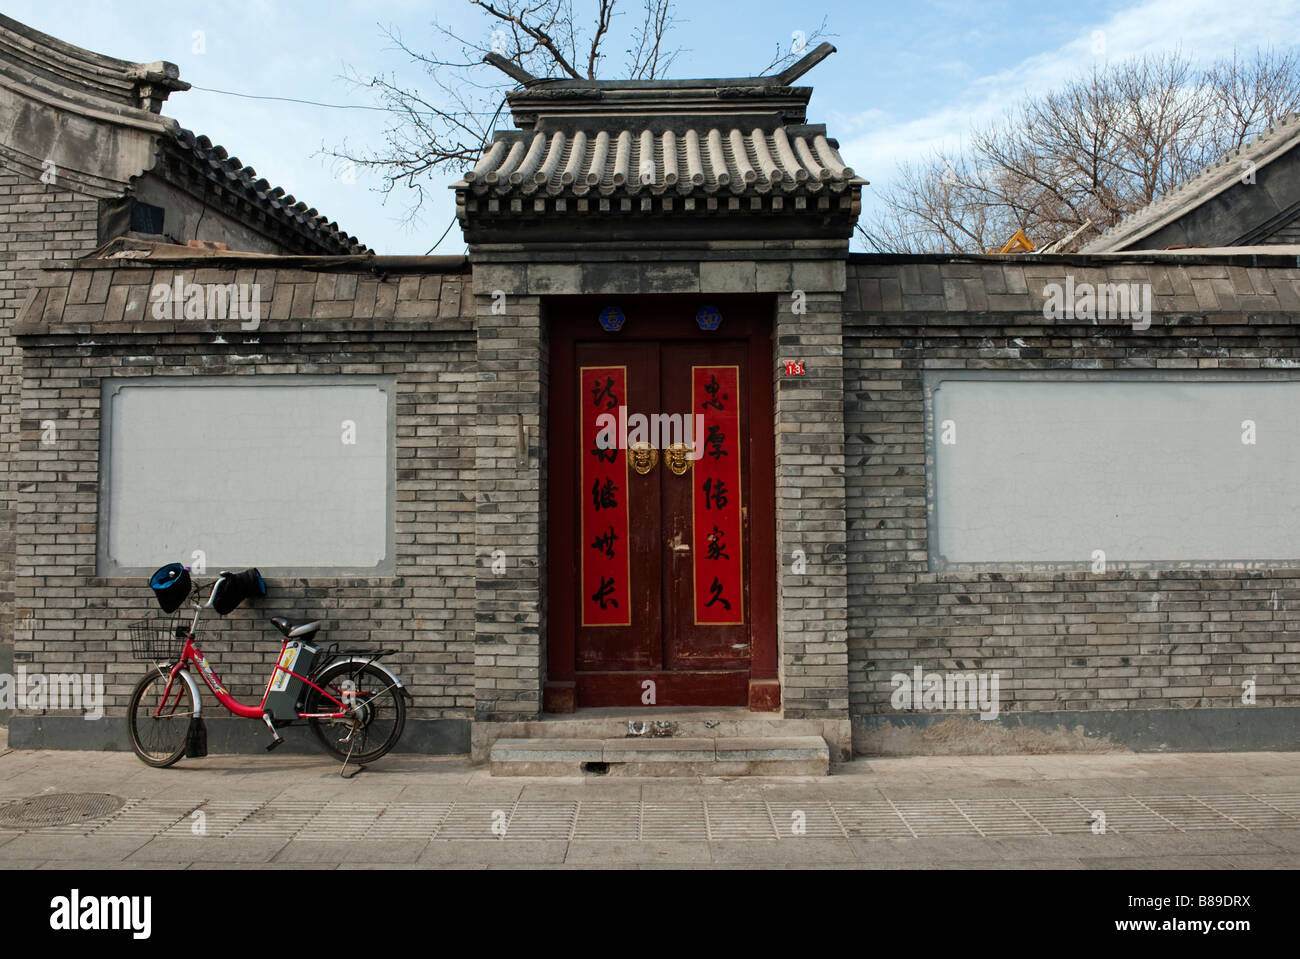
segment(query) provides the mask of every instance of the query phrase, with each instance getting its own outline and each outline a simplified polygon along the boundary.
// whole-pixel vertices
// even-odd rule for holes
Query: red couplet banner
[[[737,366],[696,366],[692,368],[692,413],[703,415],[703,436],[691,437],[702,454],[692,465],[693,499],[695,625],[743,625],[743,585],[741,457],[739,414],[739,370]]]
[[[619,407],[626,404],[626,367],[581,367],[579,374],[579,433],[581,440],[580,479],[582,626],[627,626],[631,624],[628,486],[628,467],[617,426]],[[611,416],[616,425],[607,427]]]

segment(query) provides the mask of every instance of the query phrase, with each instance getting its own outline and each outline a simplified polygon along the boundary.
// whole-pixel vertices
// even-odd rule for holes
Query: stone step
[[[721,737],[611,738],[601,739],[559,738],[497,739],[490,748],[489,771],[492,776],[555,776],[606,775],[624,777],[703,776],[823,776],[829,774],[830,750],[824,738],[813,736],[788,737]]]
[[[574,714],[555,715],[547,714],[540,720],[476,722],[471,727],[471,757],[475,764],[488,763],[493,742],[504,739],[617,740],[633,737],[652,739],[773,738],[818,737],[828,743],[832,762],[843,762],[851,759],[851,728],[848,720],[806,719],[784,718],[772,713],[752,712],[743,708],[660,708],[654,710],[632,709],[584,709]]]

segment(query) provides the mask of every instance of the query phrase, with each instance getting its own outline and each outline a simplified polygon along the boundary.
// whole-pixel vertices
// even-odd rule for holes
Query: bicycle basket
[[[178,659],[188,631],[188,624],[182,619],[170,619],[154,618],[132,622],[127,626],[130,636],[133,658],[139,661],[155,663],[164,662],[172,663]]]

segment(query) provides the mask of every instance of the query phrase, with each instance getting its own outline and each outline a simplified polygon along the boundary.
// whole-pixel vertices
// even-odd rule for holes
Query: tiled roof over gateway
[[[772,190],[841,193],[856,177],[820,128],[741,129],[733,126],[729,129],[690,127],[680,136],[671,130],[611,130],[541,133],[503,136],[497,140],[465,179],[474,193],[506,195],[636,196],[643,192],[658,196],[672,189],[679,193],[767,194]]]
[[[620,217],[640,222],[688,217],[745,218],[749,227],[780,218],[787,232],[791,216],[811,217],[810,227],[847,235],[860,210],[860,187],[866,183],[844,161],[824,126],[805,122],[811,88],[789,86],[791,81],[834,49],[825,45],[783,74],[765,77],[660,81],[603,81],[541,80],[513,71],[525,86],[507,95],[517,130],[498,131],[473,168],[455,185],[460,220],[469,240],[508,241],[505,230],[528,229],[542,219],[554,223],[597,216],[602,223]]]

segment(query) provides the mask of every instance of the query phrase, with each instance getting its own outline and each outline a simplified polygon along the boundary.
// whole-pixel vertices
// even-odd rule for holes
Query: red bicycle
[[[412,697],[394,673],[377,660],[397,650],[339,650],[336,644],[323,653],[314,642],[320,622],[273,617],[271,621],[284,637],[276,663],[257,706],[236,701],[194,641],[202,610],[215,607],[223,616],[241,603],[253,582],[265,594],[265,587],[256,569],[237,574],[222,571],[204,604],[200,587],[190,590],[189,570],[177,563],[159,570],[150,582],[165,612],[173,613],[186,598],[196,610],[187,629],[183,624],[165,629],[145,620],[130,627],[135,656],[153,664],[153,670],[137,684],[128,706],[128,726],[133,750],[142,761],[154,767],[169,767],[185,756],[206,756],[206,733],[202,720],[199,687],[190,672],[196,670],[221,705],[238,717],[263,720],[273,736],[268,751],[283,743],[278,729],[306,721],[324,748],[347,764],[351,760],[359,765],[379,759],[395,747],[404,729],[407,701]]]

